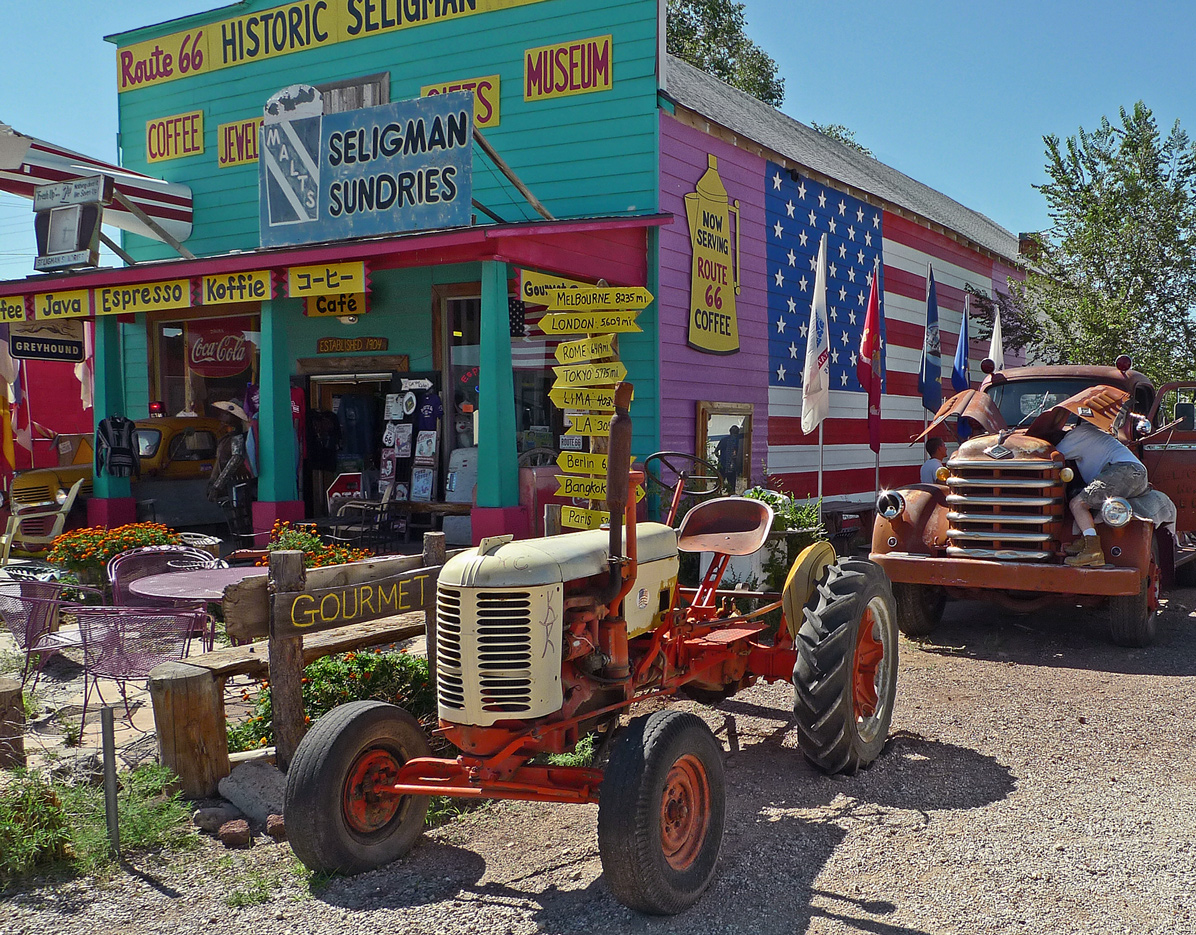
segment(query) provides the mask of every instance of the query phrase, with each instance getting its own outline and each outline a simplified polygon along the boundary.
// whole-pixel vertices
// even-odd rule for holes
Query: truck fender
[[[927,555],[938,554],[946,547],[948,526],[947,488],[931,484],[917,484],[897,489],[905,501],[905,511],[891,519],[876,514],[873,533],[872,552],[881,554],[896,551]]]

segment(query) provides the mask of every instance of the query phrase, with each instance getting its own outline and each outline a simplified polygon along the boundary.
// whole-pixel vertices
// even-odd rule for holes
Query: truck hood
[[[972,433],[988,435],[1007,427],[1007,423],[988,394],[976,389],[968,389],[957,394],[944,402],[926,428],[913,441],[923,440],[935,429],[954,416],[960,419],[970,419],[980,431]]]
[[[1131,441],[1130,393],[1108,385],[1100,384],[1086,389],[1039,414],[1023,433],[1028,436],[1039,438],[1053,437],[1059,433],[1068,418],[1074,416],[1089,422],[1102,431],[1115,435],[1123,441]],[[950,418],[969,419],[974,425],[973,435],[991,435],[1008,428],[1008,424],[987,393],[973,388],[961,392],[944,402],[924,431],[915,437],[914,441],[922,440]]]

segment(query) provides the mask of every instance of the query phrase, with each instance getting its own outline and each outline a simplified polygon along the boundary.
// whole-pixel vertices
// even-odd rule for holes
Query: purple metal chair
[[[62,632],[57,629],[60,609],[71,601],[93,598],[102,599],[101,593],[96,589],[47,581],[6,579],[0,581],[0,617],[25,655],[21,680],[23,688],[30,675],[34,676],[34,687],[47,660],[62,649],[82,647],[82,634],[73,628]]]
[[[130,585],[137,580],[153,575],[221,567],[228,567],[226,563],[216,558],[209,551],[186,545],[158,545],[134,548],[118,554],[108,561],[107,572],[113,594],[113,604],[120,607],[147,607],[201,610],[207,609],[193,602],[137,595],[130,590]],[[214,621],[205,616],[204,647],[210,649],[214,639]]]
[[[92,689],[104,701],[99,684],[100,678],[117,681],[127,716],[131,717],[127,692],[127,682],[146,679],[153,668],[161,663],[184,658],[194,633],[203,631],[207,615],[202,610],[141,607],[77,606],[68,608],[76,617],[82,637],[85,661],[85,686],[83,710],[80,727],[82,733]]]

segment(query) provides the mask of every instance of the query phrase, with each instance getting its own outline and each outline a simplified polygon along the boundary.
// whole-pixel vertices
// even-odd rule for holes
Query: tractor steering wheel
[[[703,498],[716,495],[724,489],[724,478],[718,467],[711,462],[683,452],[659,451],[650,455],[644,462],[645,475],[650,486],[673,494],[679,481],[683,483],[682,493],[687,496]]]

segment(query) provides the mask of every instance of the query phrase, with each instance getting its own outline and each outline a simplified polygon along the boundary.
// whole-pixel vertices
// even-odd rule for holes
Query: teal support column
[[[520,537],[528,535],[527,511],[519,505],[519,473],[517,458],[513,371],[510,344],[507,264],[495,261],[483,261],[481,283],[478,452],[477,505],[472,513],[472,534],[475,542],[486,536],[507,533]]]
[[[296,520],[303,517],[303,503],[299,500],[297,484],[297,455],[292,418],[290,391],[290,357],[286,326],[287,313],[297,307],[298,300],[263,301],[261,308],[259,363],[260,406],[258,418],[258,499],[253,505],[254,530],[262,539],[254,543],[261,546],[276,519]]]
[[[98,316],[95,323],[93,404],[94,425],[97,429],[101,420],[114,414],[127,415],[126,411],[119,323],[115,315]],[[105,472],[98,472],[93,479],[93,494],[88,503],[88,520],[91,525],[115,526],[135,521],[136,511],[129,478],[113,477]]]

